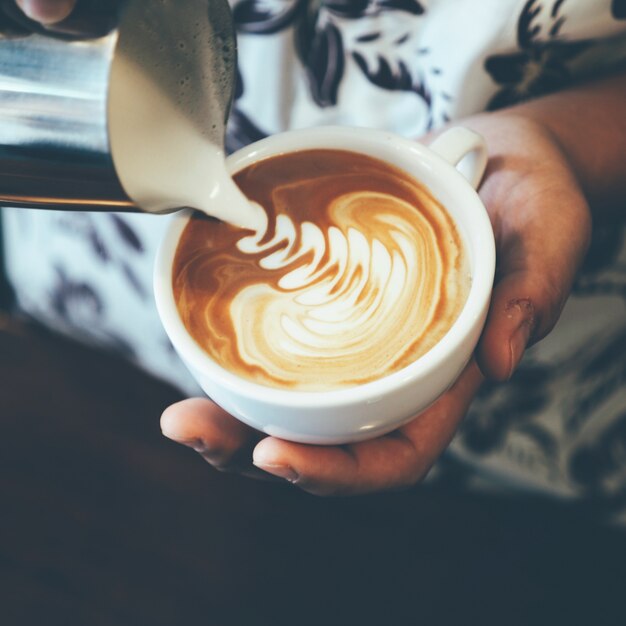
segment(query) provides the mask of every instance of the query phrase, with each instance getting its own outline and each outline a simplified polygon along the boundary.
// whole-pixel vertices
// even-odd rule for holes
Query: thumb
[[[552,283],[545,275],[541,276],[529,269],[524,269],[505,276],[499,281],[494,290],[486,324],[476,351],[476,359],[483,374],[488,378],[502,381],[510,378],[521,360],[526,348],[546,336],[556,324],[569,292],[568,286]]]
[[[519,290],[520,277],[512,276],[503,280],[494,290],[486,325],[477,349],[476,358],[481,370],[486,377],[497,380],[506,380],[511,377],[532,337],[536,324],[536,298],[532,297],[528,290]]]
[[[542,203],[530,201],[521,207],[512,203],[497,224],[498,269],[496,281],[485,327],[476,351],[476,360],[483,374],[492,380],[506,380],[510,378],[521,360],[526,348],[545,337],[554,327],[564,306],[589,244],[591,225],[589,210],[583,197],[574,187],[557,187],[541,192]]]
[[[54,24],[67,18],[72,11],[75,5],[75,0],[16,0],[17,4],[27,17],[43,24]]]

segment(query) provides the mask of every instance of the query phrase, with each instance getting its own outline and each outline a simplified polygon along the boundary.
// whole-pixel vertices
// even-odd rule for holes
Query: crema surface
[[[326,390],[363,384],[401,370],[433,347],[451,327],[466,301],[470,283],[468,264],[461,239],[450,216],[425,188],[402,171],[371,157],[345,151],[309,150],[266,159],[237,174],[234,179],[248,197],[266,209],[269,227],[266,233],[254,234],[202,216],[193,216],[182,235],[174,262],[173,285],[180,316],[197,343],[224,368],[261,384],[297,390]]]

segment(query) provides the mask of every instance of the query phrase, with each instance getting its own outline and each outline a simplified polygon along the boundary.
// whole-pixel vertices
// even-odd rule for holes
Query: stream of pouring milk
[[[198,185],[189,201],[189,206],[237,227],[254,231],[259,238],[267,231],[268,220],[266,212],[259,204],[250,201],[241,191],[235,183],[226,168],[224,153],[213,145],[206,152],[203,156],[211,173],[209,185],[207,179],[200,180]]]
[[[192,208],[240,228],[252,230],[256,233],[264,233],[267,227],[267,216],[262,207],[248,200],[233,181],[226,168],[224,150],[216,142],[218,137],[223,138],[222,111],[210,110],[211,97],[193,103],[185,102],[183,106],[135,64],[122,57],[113,65],[109,98],[109,132],[111,151],[118,176],[127,194],[138,206],[151,213],[163,213],[185,207]]]

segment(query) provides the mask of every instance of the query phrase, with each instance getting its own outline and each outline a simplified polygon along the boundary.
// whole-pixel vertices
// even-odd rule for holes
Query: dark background
[[[626,624],[626,532],[598,524],[593,508],[527,496],[509,497],[469,493],[450,484],[420,487],[408,492],[353,499],[326,500],[306,495],[288,486],[265,484],[217,473],[192,452],[161,438],[158,422],[162,409],[177,398],[176,392],[143,375],[124,362],[58,338],[6,316],[0,318],[0,502],[0,623],[4,626],[38,625],[149,626],[192,624],[227,625],[326,625],[483,624],[512,625],[555,624]]]

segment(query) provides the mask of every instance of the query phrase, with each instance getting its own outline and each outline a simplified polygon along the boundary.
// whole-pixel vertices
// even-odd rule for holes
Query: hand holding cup
[[[275,136],[242,150],[228,159],[231,172],[235,173],[274,155],[313,149],[347,150],[379,159],[402,171],[428,189],[452,218],[466,249],[472,279],[467,300],[458,317],[439,342],[419,358],[391,374],[343,389],[308,391],[274,388],[247,380],[221,366],[202,349],[182,322],[172,283],[172,268],[181,237],[191,215],[183,215],[174,219],[158,256],[155,272],[155,293],[161,318],[177,350],[207,394],[225,410],[256,430],[272,436],[256,450],[256,456],[273,441],[282,440],[281,445],[298,445],[286,441],[317,444],[314,454],[327,455],[339,449],[318,447],[362,441],[367,449],[373,445],[368,440],[388,439],[392,448],[407,446],[397,436],[385,434],[403,428],[451,386],[470,361],[487,313],[495,266],[493,234],[487,214],[472,185],[478,184],[486,162],[486,152],[483,140],[474,133],[458,128],[439,138],[431,149],[388,133],[361,129],[330,128],[293,132]],[[164,431],[179,440],[189,440],[185,432],[173,433],[181,408],[199,405],[187,404],[171,409],[164,418]],[[243,424],[234,424],[218,409],[213,414],[226,438],[230,431],[235,439],[246,431]],[[428,448],[440,447],[427,443],[433,435],[438,442],[447,441],[455,429],[449,427],[418,436]],[[480,377],[476,367],[472,365],[457,387],[474,391]],[[454,167],[458,164],[464,171],[465,177]],[[258,435],[251,434],[250,441],[258,441]],[[263,458],[255,458],[263,466]]]
[[[476,351],[480,369],[473,359],[451,388],[431,406],[401,427],[377,438],[341,446],[316,446],[296,443],[265,435],[247,426],[207,399],[190,399],[169,407],[162,416],[162,429],[165,435],[196,450],[214,467],[259,478],[278,477],[294,483],[305,491],[321,495],[350,495],[405,487],[419,482],[449,444],[485,376],[505,381],[513,373],[526,347],[547,334],[557,320],[587,247],[590,230],[589,208],[569,164],[551,135],[543,126],[527,119],[503,113],[478,116],[467,120],[467,126],[481,133],[490,149],[490,162],[480,191],[494,228],[499,259],[494,291],[487,322]]]

